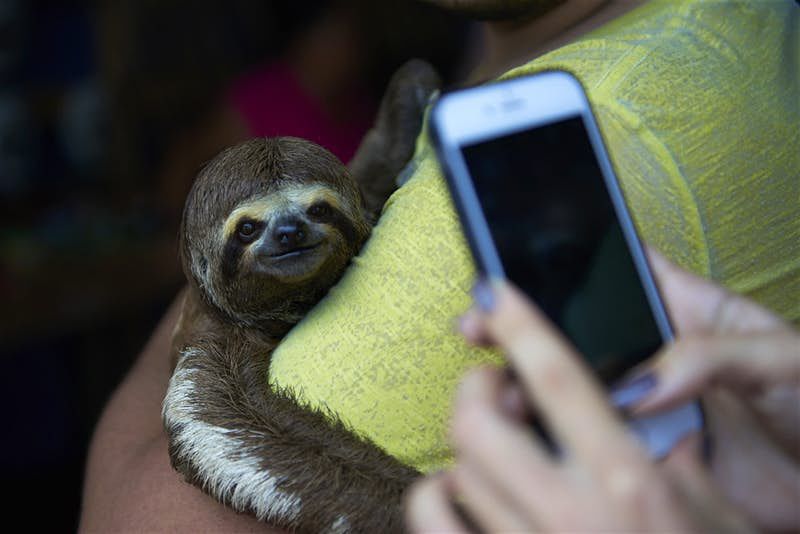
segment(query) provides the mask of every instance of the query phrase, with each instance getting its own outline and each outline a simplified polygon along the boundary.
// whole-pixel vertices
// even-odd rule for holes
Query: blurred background
[[[183,282],[174,245],[183,200],[198,169],[223,147],[255,135],[296,135],[317,141],[347,162],[370,123],[390,74],[410,57],[427,58],[450,84],[467,73],[476,36],[469,23],[415,1],[120,0],[106,1],[0,0],[0,348],[2,405],[8,407],[0,463],[12,497],[7,509],[50,531],[73,531],[77,525],[85,455],[91,433],[103,406]]]

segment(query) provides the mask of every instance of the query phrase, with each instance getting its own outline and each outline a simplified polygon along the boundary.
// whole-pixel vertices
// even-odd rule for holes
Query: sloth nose
[[[301,245],[305,240],[307,233],[307,229],[304,222],[295,218],[279,220],[272,231],[273,239],[283,248],[293,248]]]

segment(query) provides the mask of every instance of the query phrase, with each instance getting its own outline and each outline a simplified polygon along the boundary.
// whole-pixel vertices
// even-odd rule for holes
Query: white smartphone
[[[609,389],[612,404],[627,405],[640,393],[639,383],[625,389],[614,386],[629,370],[655,353],[664,342],[673,338],[673,331],[587,99],[578,79],[566,72],[551,71],[444,94],[433,107],[430,123],[432,138],[480,276],[506,277],[527,293],[573,343]],[[629,420],[629,425],[654,458],[660,458],[689,433],[702,430],[704,417],[699,403],[693,402],[660,415]]]

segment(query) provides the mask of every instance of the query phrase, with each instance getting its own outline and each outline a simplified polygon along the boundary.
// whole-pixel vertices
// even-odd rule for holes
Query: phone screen
[[[572,342],[606,384],[611,384],[632,367],[652,355],[662,343],[662,338],[636,268],[582,119],[579,116],[462,147],[463,154],[507,277],[527,293]]]

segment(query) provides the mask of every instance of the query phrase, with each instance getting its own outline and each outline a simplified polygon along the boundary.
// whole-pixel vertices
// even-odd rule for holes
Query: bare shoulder
[[[85,489],[80,532],[168,532],[172,533],[189,532],[281,532],[257,521],[254,517],[238,513],[222,505],[193,486],[183,481],[180,475],[170,466],[166,437],[162,436],[146,445],[113,470],[119,475],[99,487]]]
[[[278,532],[252,518],[236,513],[203,494],[200,490],[184,482],[181,477],[170,465],[160,412],[171,370],[170,359],[171,336],[179,315],[181,300],[180,296],[166,313],[132,369],[109,401],[95,430],[87,459],[80,524],[80,532],[233,532]]]

